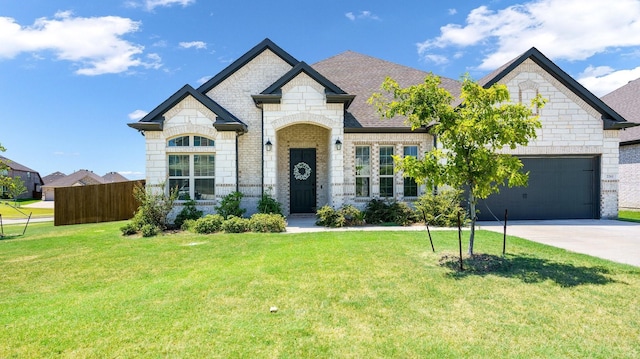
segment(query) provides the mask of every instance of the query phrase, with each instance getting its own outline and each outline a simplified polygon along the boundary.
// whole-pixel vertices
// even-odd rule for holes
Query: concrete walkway
[[[640,223],[636,223],[605,219],[601,220],[559,220],[537,221],[518,221],[508,222],[507,234],[575,252],[611,260],[616,262],[640,266]],[[503,233],[503,225],[498,222],[478,222],[478,228]]]

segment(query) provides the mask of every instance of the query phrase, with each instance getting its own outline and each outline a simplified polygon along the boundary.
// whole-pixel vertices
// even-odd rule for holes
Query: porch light
[[[335,143],[336,150],[341,150],[342,146],[342,143],[338,138]]]
[[[265,146],[267,151],[271,151],[273,146],[270,140],[266,140],[268,141],[265,144]]]

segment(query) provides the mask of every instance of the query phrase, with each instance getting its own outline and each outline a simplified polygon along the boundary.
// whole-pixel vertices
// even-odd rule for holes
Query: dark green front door
[[[303,149],[290,149],[290,213],[311,213],[315,212],[316,202],[316,148],[305,148]]]

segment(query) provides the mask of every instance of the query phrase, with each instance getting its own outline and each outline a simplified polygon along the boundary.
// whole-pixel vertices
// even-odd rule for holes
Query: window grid
[[[394,183],[393,168],[394,170],[393,162],[394,146],[381,146],[379,149],[379,169],[380,197],[393,197],[394,193]]]
[[[370,178],[371,170],[370,151],[370,147],[366,146],[356,146],[355,162],[356,178],[356,197],[370,197]]]
[[[403,193],[405,197],[418,197],[418,187],[417,183],[414,178],[410,177],[403,177]],[[403,150],[404,157],[411,156],[417,158],[418,154],[418,146],[405,146]]]

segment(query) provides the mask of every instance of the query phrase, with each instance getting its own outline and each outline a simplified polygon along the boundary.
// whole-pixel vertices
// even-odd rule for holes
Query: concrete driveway
[[[640,267],[640,223],[635,223],[613,220],[546,220],[544,221],[518,221],[508,222],[507,234],[565,249],[571,251],[590,255]],[[478,222],[479,228],[502,233],[503,225],[498,222]]]

